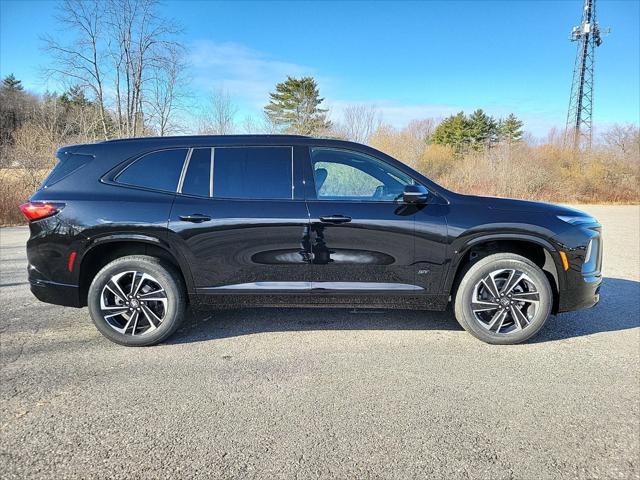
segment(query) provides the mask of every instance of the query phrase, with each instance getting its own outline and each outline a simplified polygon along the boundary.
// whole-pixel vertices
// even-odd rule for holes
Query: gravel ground
[[[25,228],[1,228],[0,295],[1,371],[0,476],[4,478],[167,478],[200,476],[230,478],[521,478],[638,478],[640,474],[640,243],[640,209],[636,206],[585,206],[604,224],[605,276],[601,302],[596,308],[553,317],[534,342],[505,348],[483,344],[461,330],[449,313],[390,311],[377,312],[317,309],[249,309],[193,316],[170,342],[154,348],[133,349],[120,347],[101,337],[89,320],[87,310],[57,307],[35,301],[26,284]]]

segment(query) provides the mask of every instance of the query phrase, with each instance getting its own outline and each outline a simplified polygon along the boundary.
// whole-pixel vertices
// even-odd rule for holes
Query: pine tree
[[[470,115],[468,120],[469,124],[469,128],[470,142],[473,148],[477,150],[490,146],[497,141],[498,131],[498,124],[494,118],[484,113],[483,109],[477,109]]]
[[[270,121],[287,132],[306,135],[311,135],[330,128],[331,124],[326,117],[326,109],[318,108],[324,99],[320,98],[316,80],[312,77],[303,77],[299,79],[288,76],[286,81],[276,85],[276,91],[270,94],[270,102],[264,109]]]
[[[4,78],[2,82],[2,88],[6,90],[11,92],[16,91],[23,91],[24,89],[21,83],[21,80],[16,79],[16,77],[12,74],[10,74]]]
[[[451,146],[459,153],[464,152],[470,141],[470,122],[462,111],[455,115],[452,115],[440,123],[436,128],[431,138],[431,142],[435,144],[447,145]]]
[[[524,133],[522,129],[524,123],[516,117],[513,113],[512,113],[507,116],[507,118],[501,121],[498,128],[500,141],[506,142],[510,144],[521,141]]]
[[[69,88],[60,98],[61,104],[68,106],[74,106],[85,107],[90,105],[93,103],[86,97],[83,87],[76,85]]]

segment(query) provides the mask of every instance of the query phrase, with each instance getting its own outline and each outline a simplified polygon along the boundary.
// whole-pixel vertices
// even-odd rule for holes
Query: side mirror
[[[428,190],[424,186],[420,185],[406,185],[403,194],[403,201],[408,204],[422,204],[426,203],[428,196]]]

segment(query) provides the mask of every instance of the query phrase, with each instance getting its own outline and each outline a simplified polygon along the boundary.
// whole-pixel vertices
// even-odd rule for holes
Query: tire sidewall
[[[116,260],[103,267],[94,278],[88,292],[87,302],[91,317],[97,329],[110,340],[121,345],[132,346],[145,346],[159,343],[171,335],[179,325],[185,310],[185,297],[182,286],[177,279],[173,269],[152,257],[132,256]],[[113,275],[133,270],[149,274],[155,278],[165,290],[167,297],[167,310],[165,318],[156,330],[148,334],[136,336],[122,334],[114,330],[104,319],[100,307],[100,296],[104,287]]]
[[[455,316],[463,328],[480,340],[493,344],[514,344],[524,342],[533,336],[543,327],[551,312],[553,296],[550,284],[545,274],[537,265],[525,258],[514,254],[495,254],[481,259],[468,270],[458,288],[455,301]],[[509,334],[497,334],[489,331],[479,325],[471,308],[472,299],[476,283],[492,272],[501,269],[517,269],[527,274],[533,281],[540,295],[540,300],[534,317],[526,328],[520,331]]]

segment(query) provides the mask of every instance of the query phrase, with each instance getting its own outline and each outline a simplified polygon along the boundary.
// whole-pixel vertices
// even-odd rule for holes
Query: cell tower
[[[570,99],[566,125],[567,140],[572,141],[575,148],[582,146],[591,147],[592,141],[592,123],[595,51],[595,47],[600,46],[602,42],[599,25],[596,20],[596,0],[584,0],[584,6],[581,24],[573,28],[570,37],[570,41],[578,43],[574,67]]]

